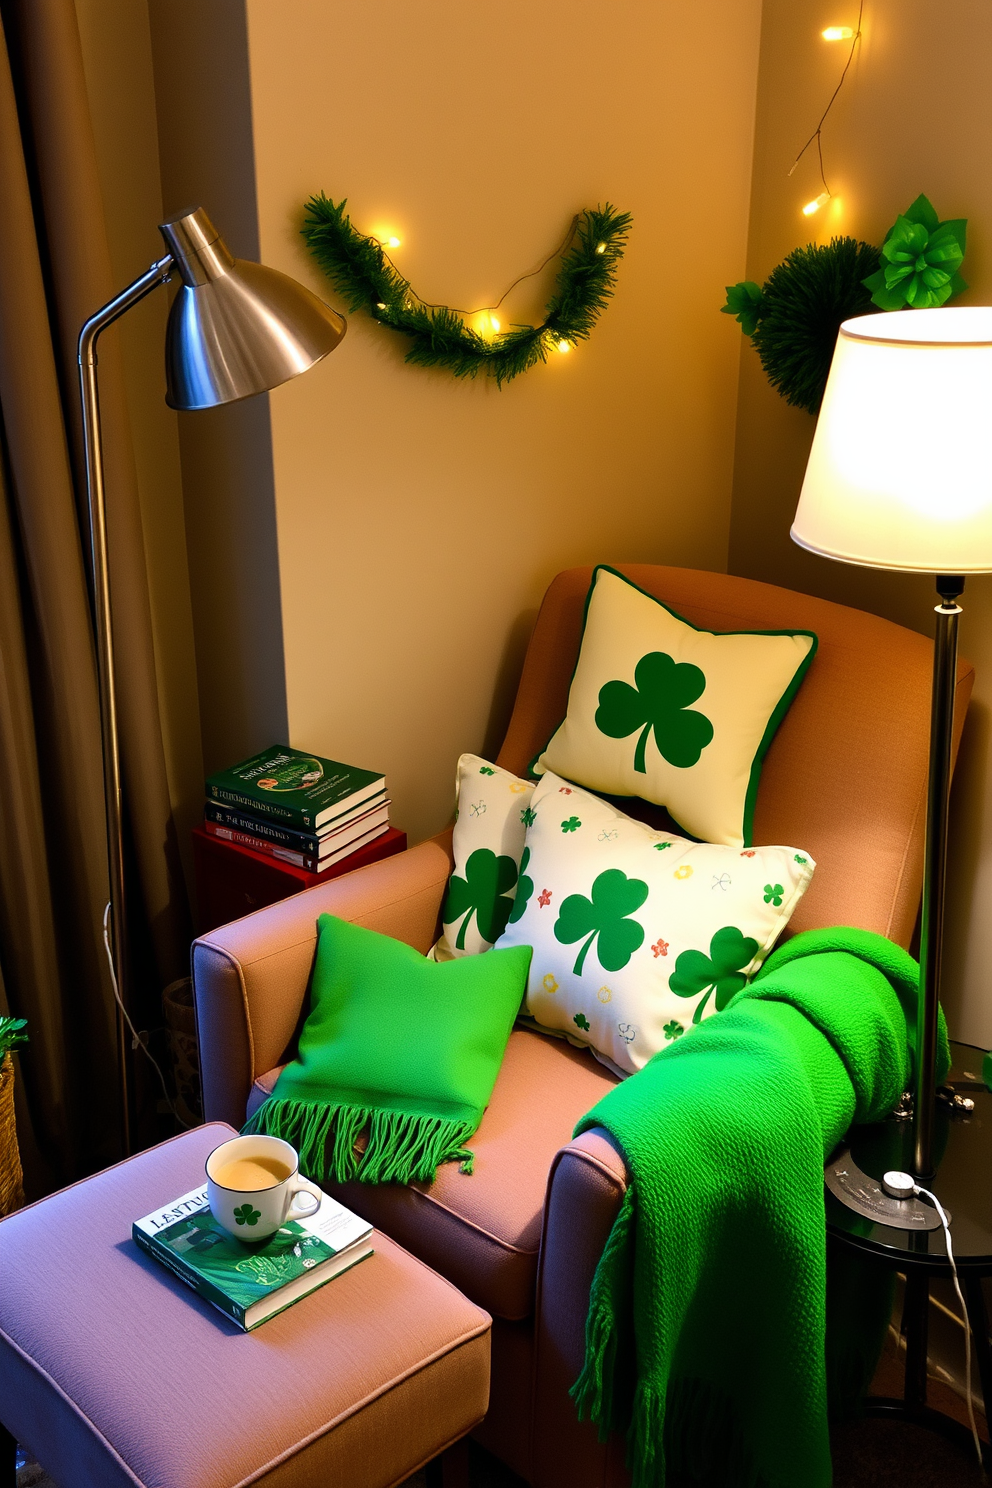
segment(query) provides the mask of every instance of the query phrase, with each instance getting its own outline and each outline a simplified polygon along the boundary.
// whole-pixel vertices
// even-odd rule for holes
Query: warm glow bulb
[[[499,332],[501,328],[501,324],[498,318],[490,314],[489,318],[491,330],[495,333]]]
[[[595,250],[597,254],[601,254],[605,253],[607,244],[605,242],[601,242],[597,244],[597,245]]]
[[[832,26],[823,30],[821,34],[824,39],[828,41],[838,41],[849,40],[853,38],[855,34],[853,28],[846,26]]]
[[[817,212],[821,207],[825,205],[830,198],[829,192],[825,191],[819,194],[817,198],[804,205],[802,209],[803,215],[810,216]]]
[[[401,244],[401,239],[395,236],[390,236],[387,240],[386,246],[392,249],[398,248]]]
[[[571,350],[571,343],[566,340],[560,340],[557,344],[557,349],[559,353],[564,354]]]

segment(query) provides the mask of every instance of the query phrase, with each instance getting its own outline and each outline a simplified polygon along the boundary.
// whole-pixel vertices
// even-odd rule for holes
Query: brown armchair
[[[489,1108],[472,1144],[477,1156],[473,1177],[446,1165],[431,1185],[344,1186],[340,1197],[448,1278],[494,1316],[492,1396],[478,1439],[536,1488],[615,1488],[628,1482],[621,1443],[600,1444],[592,1427],[578,1424],[567,1392],[581,1365],[589,1284],[625,1187],[624,1159],[601,1129],[569,1140],[577,1120],[615,1081],[588,1053],[522,1029],[512,1034]],[[673,568],[624,564],[621,571],[695,624],[713,630],[808,628],[821,638],[817,656],[766,757],[756,809],[755,840],[807,848],[819,863],[812,885],[792,920],[793,931],[840,923],[868,928],[908,945],[920,901],[932,646],[925,638],[875,616],[750,580]],[[271,1089],[282,1065],[292,1057],[314,958],[317,914],[326,911],[402,939],[425,953],[435,939],[450,862],[449,833],[394,858],[352,873],[214,931],[194,943],[193,969],[206,1117],[239,1126]],[[547,593],[533,634],[500,764],[521,775],[564,714],[591,569],[558,574]],[[970,665],[961,663],[958,678],[958,734],[974,677]]]

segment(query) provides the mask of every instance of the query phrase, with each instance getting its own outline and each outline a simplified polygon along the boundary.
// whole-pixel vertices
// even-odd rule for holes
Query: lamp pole
[[[129,971],[126,955],[126,910],[122,787],[111,602],[102,437],[97,376],[97,341],[102,331],[161,284],[167,283],[175,260],[169,253],[87,320],[79,335],[78,352],[98,668],[109,881],[109,940],[115,996],[120,1137],[124,1156],[131,1154],[131,1101],[126,1016],[129,1006]]]
[[[929,1179],[934,1173],[933,1149],[936,1077],[935,1073],[944,921],[955,686],[956,680],[959,619],[963,609],[956,603],[966,584],[962,576],[937,576],[936,586],[942,602],[934,608],[937,618],[932,686],[929,768],[920,944],[920,993],[917,1005],[916,1063],[913,1123],[913,1170],[916,1178]]]

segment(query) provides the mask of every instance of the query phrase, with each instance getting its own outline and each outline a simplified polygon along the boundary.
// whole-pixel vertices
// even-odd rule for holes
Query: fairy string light
[[[819,174],[823,190],[818,196],[803,207],[803,214],[810,217],[831,199],[832,194],[825,176],[822,145],[822,128],[843,86],[854,58],[855,53],[862,36],[862,24],[864,0],[859,0],[858,20],[853,32],[847,27],[828,27],[822,34],[826,40],[850,40],[850,49],[840,78],[814,130],[796,157],[788,173],[791,178],[807,151],[815,142],[817,153]]]

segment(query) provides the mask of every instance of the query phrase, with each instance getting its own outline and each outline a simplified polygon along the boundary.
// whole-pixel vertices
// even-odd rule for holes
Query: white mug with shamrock
[[[206,1161],[208,1204],[214,1219],[232,1236],[247,1243],[269,1239],[286,1221],[312,1216],[320,1206],[322,1194],[317,1186],[298,1174],[298,1153],[289,1143],[269,1135],[249,1135],[230,1139],[213,1150]]]

